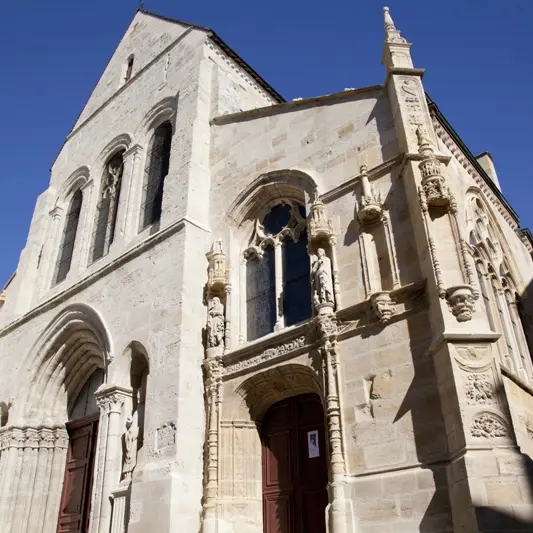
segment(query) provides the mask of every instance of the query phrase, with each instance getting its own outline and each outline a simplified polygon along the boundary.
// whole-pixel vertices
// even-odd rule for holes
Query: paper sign
[[[308,445],[308,452],[309,458],[314,458],[319,457],[320,453],[319,448],[319,443],[318,430],[314,430],[307,433]]]

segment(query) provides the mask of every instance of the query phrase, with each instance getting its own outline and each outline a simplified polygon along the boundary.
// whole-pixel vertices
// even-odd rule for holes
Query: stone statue
[[[334,305],[334,300],[333,283],[331,261],[326,255],[324,248],[319,248],[317,252],[318,256],[313,265],[312,269],[312,273],[314,284],[314,293],[313,300],[316,308],[317,307],[322,304],[327,304]]]
[[[218,297],[214,297],[209,304],[207,324],[207,340],[209,348],[220,346],[223,346],[225,328],[224,309],[223,305]]]
[[[124,459],[122,472],[124,477],[124,481],[127,481],[131,479],[132,472],[136,466],[137,458],[137,452],[138,436],[139,430],[137,412],[134,412],[132,416],[128,416],[126,420],[126,430],[124,434]]]

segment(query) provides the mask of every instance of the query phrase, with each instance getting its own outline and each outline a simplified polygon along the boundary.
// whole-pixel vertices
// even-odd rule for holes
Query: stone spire
[[[382,62],[388,69],[393,68],[413,68],[412,61],[410,55],[410,49],[411,45],[401,36],[400,31],[396,28],[388,7],[386,5],[383,9],[384,15],[384,27],[385,31],[384,42],[384,46]]]

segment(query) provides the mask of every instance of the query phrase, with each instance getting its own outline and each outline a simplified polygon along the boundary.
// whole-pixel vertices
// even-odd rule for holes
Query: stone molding
[[[40,449],[44,448],[48,449],[61,448],[66,449],[68,446],[68,435],[65,426],[39,426],[35,427],[27,426],[9,426],[0,430],[0,452],[12,448],[27,449],[25,448]]]
[[[179,220],[155,233],[113,259],[91,274],[81,279],[74,284],[55,294],[45,301],[24,315],[16,319],[0,330],[0,338],[30,320],[54,307],[59,303],[75,295],[116,269],[131,261],[151,248],[185,228],[187,223],[209,234],[210,230],[199,223],[187,217],[184,217]]]

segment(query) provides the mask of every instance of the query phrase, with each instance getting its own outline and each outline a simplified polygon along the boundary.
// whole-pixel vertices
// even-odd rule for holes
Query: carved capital
[[[125,391],[119,390],[115,387],[111,389],[106,389],[102,391],[97,391],[96,395],[95,393],[97,404],[103,414],[121,413],[122,407],[125,401],[126,397]]]

